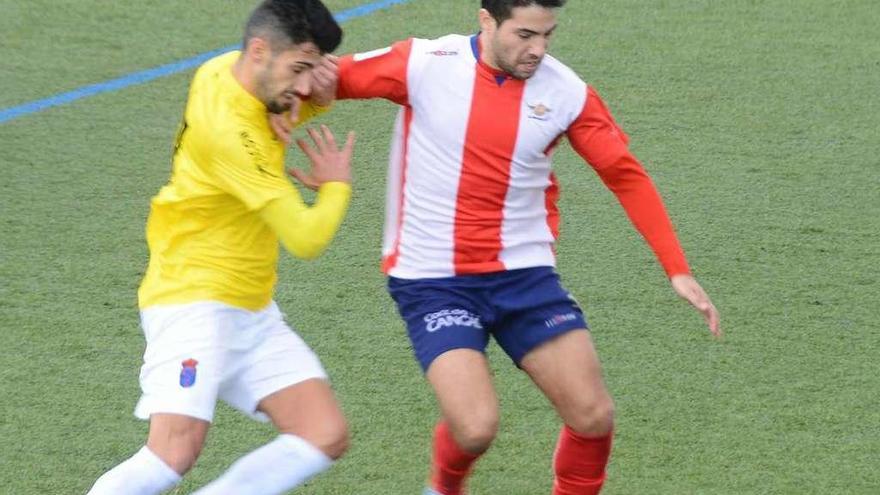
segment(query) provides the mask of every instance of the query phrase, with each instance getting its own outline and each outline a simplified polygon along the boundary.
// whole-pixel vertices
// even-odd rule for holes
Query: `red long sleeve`
[[[338,99],[351,99],[384,98],[401,105],[408,105],[407,69],[409,57],[413,41],[409,40],[398,42],[387,48],[341,57],[339,61],[339,82],[337,94]]]
[[[588,87],[587,98],[583,111],[567,131],[567,135],[575,151],[591,165],[609,190],[613,192],[626,212],[631,221],[652,249],[669,277],[690,272],[688,264],[662,200],[652,181],[636,158],[627,149],[628,138],[614,121],[604,102],[592,88]]]

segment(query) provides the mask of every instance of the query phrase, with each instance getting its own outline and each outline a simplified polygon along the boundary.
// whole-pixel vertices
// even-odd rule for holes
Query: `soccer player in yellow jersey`
[[[289,111],[305,119],[320,111],[318,104],[305,98],[320,84],[323,55],[337,48],[343,34],[329,11],[319,0],[266,0],[254,10],[245,28],[243,50],[219,56],[202,65],[192,81],[183,123],[176,141],[171,180],[153,199],[146,229],[151,261],[139,291],[141,319],[147,343],[140,379],[143,393],[134,414],[150,421],[148,440],[140,451],[99,478],[89,493],[93,495],[153,495],[173,488],[194,463],[201,450],[218,398],[254,418],[271,420],[279,432],[278,438],[240,459],[218,479],[196,492],[200,495],[281,494],[328,468],[347,448],[348,430],[318,357],[286,324],[272,297],[280,241],[295,257],[316,258],[332,239],[346,211],[350,196],[350,162],[353,134],[340,150],[328,128],[310,132],[314,144],[299,143],[311,162],[310,185],[319,185],[316,203],[308,208],[283,172],[285,144],[275,139],[268,123],[268,113]]]

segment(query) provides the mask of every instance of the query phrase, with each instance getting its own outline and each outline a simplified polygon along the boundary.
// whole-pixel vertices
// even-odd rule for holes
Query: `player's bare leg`
[[[150,415],[150,428],[146,446],[133,456],[106,473],[97,480],[87,495],[112,495],[123,493],[134,495],[157,495],[175,486],[186,472],[193,466],[201,451],[210,424],[206,421],[183,415],[161,413]]]
[[[522,359],[521,366],[551,402],[565,424],[561,431],[554,461],[555,474],[554,495],[590,495],[599,493],[605,478],[605,467],[610,454],[613,425],[613,402],[602,380],[600,363],[587,330],[574,330],[561,335],[532,350]]]
[[[210,424],[206,421],[183,415],[158,413],[151,415],[147,447],[179,474],[182,475],[189,471],[195,463],[202,449]]]
[[[456,495],[463,493],[464,481],[477,458],[488,449],[495,437],[498,427],[498,403],[486,357],[480,352],[470,349],[456,349],[442,354],[432,362],[427,372],[427,378],[434,390],[441,410],[442,418],[435,430],[431,478],[430,485],[435,492],[444,495]]]
[[[321,450],[326,456],[334,460],[339,458],[348,450],[349,434],[347,423],[331,388],[324,379],[311,379],[279,391],[260,401],[259,410],[267,414],[280,434],[296,435]]]
[[[221,495],[234,494],[246,495],[280,494],[298,486],[331,466],[334,460],[343,455],[348,445],[348,432],[347,425],[329,384],[324,379],[310,379],[275,392],[262,400],[257,408],[268,415],[279,432],[279,437],[238,460],[221,477],[198,491],[193,495]]]

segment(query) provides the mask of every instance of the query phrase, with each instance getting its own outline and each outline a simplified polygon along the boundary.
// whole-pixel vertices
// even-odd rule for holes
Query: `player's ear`
[[[259,37],[253,37],[248,42],[246,49],[247,54],[254,62],[261,63],[269,56],[269,49],[267,41]]]
[[[484,9],[480,9],[478,15],[479,22],[481,31],[492,35],[497,28],[497,24],[494,18],[488,10]]]

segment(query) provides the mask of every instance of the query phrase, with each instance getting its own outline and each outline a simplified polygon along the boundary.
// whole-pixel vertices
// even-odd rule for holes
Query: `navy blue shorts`
[[[554,269],[550,267],[537,267],[478,275],[470,275],[441,278],[413,279],[388,278],[388,288],[407,327],[417,360],[425,372],[436,357],[450,350],[464,348],[485,352],[491,334],[517,366],[528,352],[554,337],[572,330],[588,328],[584,315],[574,299],[562,286]]]

